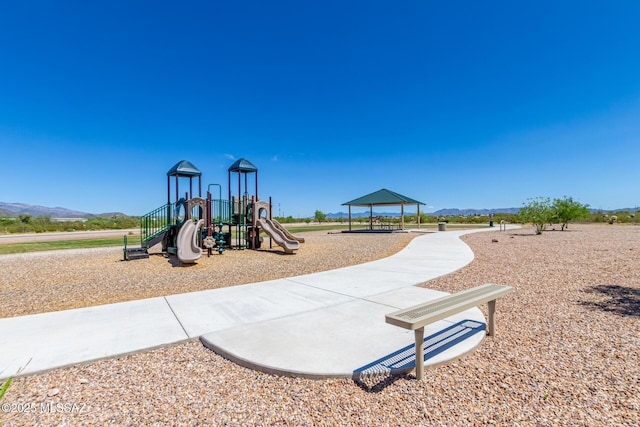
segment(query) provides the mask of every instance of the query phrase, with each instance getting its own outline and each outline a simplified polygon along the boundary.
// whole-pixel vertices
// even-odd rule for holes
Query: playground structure
[[[167,203],[141,217],[140,222],[140,247],[127,248],[125,235],[124,260],[149,258],[149,248],[162,243],[162,252],[174,255],[183,263],[192,263],[201,257],[204,249],[209,257],[215,249],[220,255],[227,249],[259,249],[263,241],[261,234],[264,231],[276,245],[281,246],[286,253],[294,254],[304,240],[291,234],[272,217],[272,201],[260,200],[258,196],[258,169],[247,159],[241,158],[231,165],[228,170],[228,199],[222,199],[222,186],[218,184],[208,184],[206,198],[202,197],[201,172],[190,161],[183,160],[174,165],[167,173]],[[180,180],[189,178],[189,190],[181,198],[179,188]],[[212,186],[218,187],[218,198],[214,199],[210,190]],[[249,175],[254,175],[253,188],[249,186]],[[194,196],[194,178],[197,178],[197,196]],[[175,188],[175,197],[172,202],[172,180]]]

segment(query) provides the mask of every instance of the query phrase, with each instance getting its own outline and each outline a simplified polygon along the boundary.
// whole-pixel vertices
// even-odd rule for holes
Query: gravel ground
[[[550,231],[536,237],[530,228],[515,231],[470,234],[464,238],[477,256],[469,266],[449,275],[423,284],[430,288],[454,291],[489,282],[513,285],[516,291],[498,301],[496,338],[487,338],[473,354],[448,365],[427,371],[425,381],[419,383],[410,375],[383,379],[376,384],[358,384],[346,379],[317,381],[272,376],[237,366],[193,341],[120,358],[116,358],[17,379],[5,397],[1,414],[7,426],[22,425],[443,425],[640,426],[640,226],[571,225],[569,231]],[[340,240],[331,240],[338,247]]]

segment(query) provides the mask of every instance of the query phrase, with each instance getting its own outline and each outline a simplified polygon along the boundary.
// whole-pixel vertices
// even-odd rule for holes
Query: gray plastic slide
[[[177,258],[183,263],[193,263],[202,256],[202,248],[199,247],[197,243],[197,235],[198,231],[202,226],[204,220],[200,219],[196,225],[192,220],[186,220],[182,227],[181,227],[177,237]]]
[[[276,220],[275,219],[271,219],[273,225],[281,231],[282,231],[285,236],[289,239],[292,240],[296,240],[301,243],[304,243],[305,239],[302,237],[296,236],[292,234],[282,225]]]
[[[296,240],[290,239],[279,229],[274,225],[273,221],[265,218],[260,218],[258,221],[259,226],[280,246],[284,249],[286,253],[292,253],[300,247],[300,243]]]

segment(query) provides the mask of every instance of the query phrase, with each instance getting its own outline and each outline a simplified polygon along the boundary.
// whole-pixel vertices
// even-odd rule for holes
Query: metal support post
[[[495,334],[495,316],[496,304],[496,300],[493,300],[488,302],[488,335],[490,336],[494,336]]]
[[[415,350],[416,376],[417,380],[423,380],[424,376],[424,351],[423,347],[424,335],[424,328],[419,328],[414,330],[415,338]]]

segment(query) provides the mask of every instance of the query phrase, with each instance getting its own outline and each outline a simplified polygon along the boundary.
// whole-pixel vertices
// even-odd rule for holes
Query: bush
[[[314,218],[318,223],[323,222],[326,220],[326,214],[319,210],[316,210],[314,216]]]
[[[569,221],[575,221],[587,217],[589,213],[589,205],[584,205],[574,200],[570,197],[565,196],[564,199],[554,199],[553,208],[555,212],[554,220],[562,224],[561,230],[564,230],[568,225]]]
[[[518,215],[519,221],[523,223],[530,223],[534,226],[536,235],[540,235],[545,230],[547,225],[554,221],[555,213],[550,200],[548,197],[538,197],[534,199],[529,199],[529,202],[523,205]]]
[[[124,229],[140,227],[140,217],[119,216],[108,218],[93,218],[86,221],[81,220],[61,222],[52,222],[50,216],[33,217],[26,215],[21,219],[4,219],[0,221],[0,225],[4,228],[4,233],[24,233],[33,232],[37,233],[46,232],[64,231],[87,230]]]

